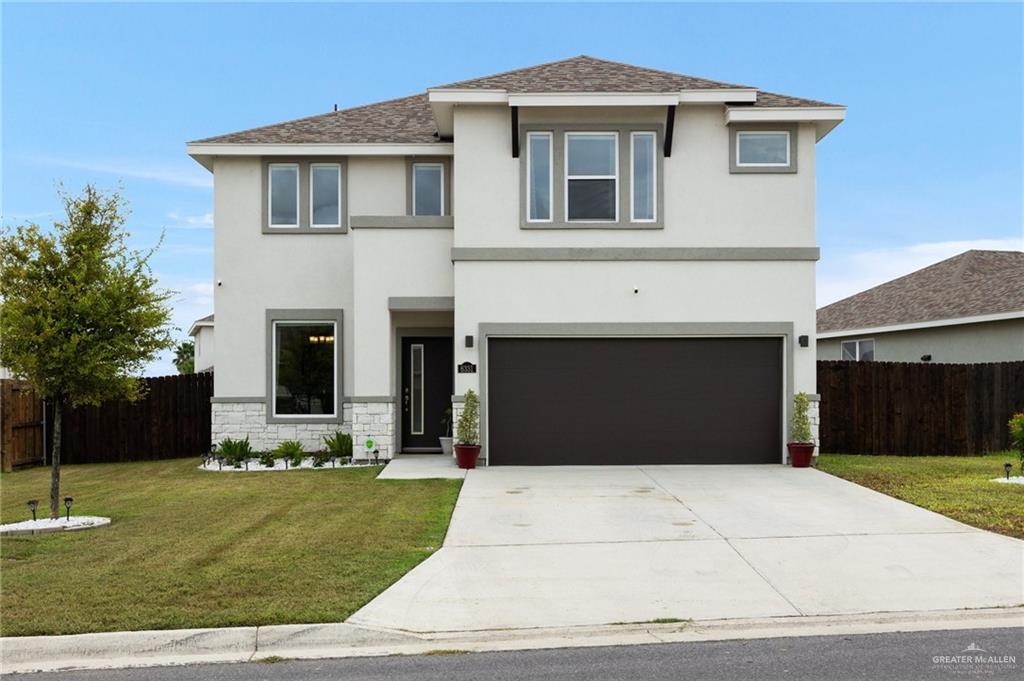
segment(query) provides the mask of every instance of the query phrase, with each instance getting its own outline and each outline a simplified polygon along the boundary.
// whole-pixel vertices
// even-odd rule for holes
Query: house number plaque
[[[458,365],[457,369],[459,374],[472,374],[476,373],[477,369],[475,364],[467,361],[462,363]]]

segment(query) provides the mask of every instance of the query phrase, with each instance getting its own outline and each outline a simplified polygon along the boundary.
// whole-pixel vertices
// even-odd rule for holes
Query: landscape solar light
[[[224,457],[222,456],[217,456],[216,458],[218,465],[218,469],[221,470],[224,462]]]
[[[38,499],[32,499],[27,502],[27,508],[31,511],[32,515],[32,520],[35,521],[37,520]]]
[[[69,522],[70,518],[70,512],[73,502],[73,498],[69,496],[64,497],[64,504],[66,508],[66,512],[67,514],[66,518]]]
[[[336,464],[336,456],[332,455],[331,457],[330,455],[330,461],[332,465],[332,469],[336,467],[335,462]]]
[[[1013,467],[1012,463],[1008,462],[1006,462],[1003,467],[1005,472],[1006,478],[1008,481]]]

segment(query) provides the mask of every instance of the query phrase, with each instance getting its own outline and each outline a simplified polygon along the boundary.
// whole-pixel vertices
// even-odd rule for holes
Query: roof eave
[[[219,156],[294,156],[313,155],[336,156],[384,156],[429,155],[448,156],[454,153],[453,144],[449,142],[425,143],[228,143],[214,143],[194,142],[187,145],[187,154],[205,167],[212,170],[212,159]]]
[[[845,120],[847,108],[840,106],[790,107],[769,107],[727,106],[725,114],[727,124],[750,122],[811,122],[815,124],[816,130],[816,140],[819,141],[841,123]]]
[[[939,327],[981,323],[1000,321],[1024,318],[1024,310],[953,318],[930,320],[844,329],[840,329],[818,332],[816,335],[819,340],[897,332]]]

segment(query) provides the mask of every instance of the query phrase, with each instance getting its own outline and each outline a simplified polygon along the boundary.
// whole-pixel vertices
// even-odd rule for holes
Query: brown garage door
[[[779,463],[781,456],[782,341],[774,338],[684,339],[660,338],[497,338],[488,340],[487,415],[490,463],[495,465],[690,464]]]

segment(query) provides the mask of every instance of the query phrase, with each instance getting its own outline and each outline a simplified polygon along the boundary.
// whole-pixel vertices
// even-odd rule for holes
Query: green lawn
[[[1014,475],[1019,472],[1017,455],[1006,452],[976,457],[910,457],[824,454],[819,457],[818,466],[821,470],[950,517],[973,526],[1024,539],[1024,485],[995,484],[989,480],[1004,476],[1003,463],[1014,463]]]
[[[5,537],[0,540],[0,634],[6,636],[130,630],[341,621],[441,546],[461,484],[460,480],[374,481],[380,467],[280,473],[216,473],[197,470],[198,458],[157,462],[68,466],[64,468],[62,492],[75,498],[73,513],[113,517],[110,527],[71,533]],[[49,470],[37,468],[0,476],[0,518],[4,523],[27,519],[26,500],[37,497],[48,508]]]

